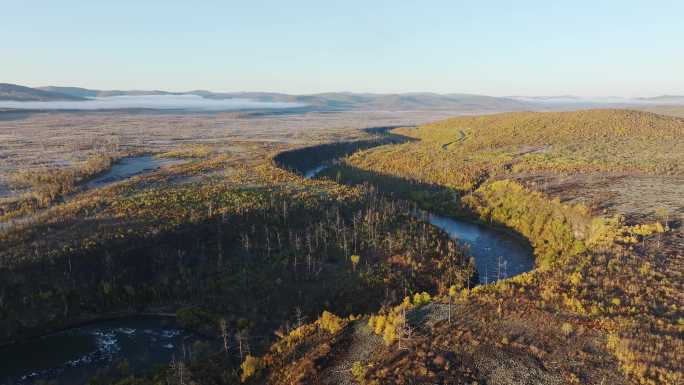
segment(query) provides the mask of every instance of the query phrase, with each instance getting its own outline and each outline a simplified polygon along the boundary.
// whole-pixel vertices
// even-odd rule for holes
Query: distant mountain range
[[[55,92],[50,90],[33,88],[17,85],[4,83],[0,83],[0,100],[23,101],[58,101],[81,100],[85,100],[81,97],[72,95],[65,93]]]
[[[626,99],[617,97],[588,99],[569,95],[533,97],[522,96],[498,97],[470,94],[407,93],[393,94],[384,94],[337,92],[300,95],[266,92],[214,92],[203,90],[197,90],[185,92],[172,92],[157,90],[98,90],[75,87],[64,87],[52,86],[33,88],[12,84],[0,83],[0,101],[82,101],[90,99],[120,96],[162,95],[193,95],[208,99],[248,99],[261,102],[284,102],[306,104],[309,108],[326,110],[434,110],[473,111],[509,111],[538,109],[550,104],[584,105],[605,104],[619,105],[640,104],[684,104],[684,96],[676,96],[668,95],[651,98]]]
[[[661,96],[654,97],[648,98],[639,98],[639,100],[643,100],[646,101],[659,103],[678,104],[684,104],[684,95],[663,95]]]
[[[562,95],[558,96],[509,96],[508,98],[529,103],[547,105],[573,105],[578,106],[607,105],[618,106],[623,105],[662,104],[684,104],[684,96],[668,95],[653,97],[628,98],[616,96],[596,97],[581,97],[570,95]]]
[[[157,90],[147,91],[96,90],[73,87],[57,87],[51,86],[37,88],[41,90],[62,94],[80,98],[87,98],[134,95],[195,95],[210,99],[229,99],[236,98],[249,99],[264,102],[277,102],[302,103],[312,107],[334,109],[408,110],[433,109],[465,109],[472,110],[476,109],[517,110],[529,107],[528,103],[506,98],[467,94],[406,93],[402,94],[381,94],[337,92],[302,95],[295,95],[267,92],[214,92],[203,90],[197,90],[185,92],[170,92]]]
[[[401,94],[383,94],[336,92],[304,95],[295,95],[267,92],[214,92],[202,90],[183,92],[170,92],[158,90],[145,91],[139,90],[98,90],[75,87],[64,87],[52,86],[33,88],[10,84],[0,84],[0,100],[25,101],[80,101],[97,98],[121,96],[160,95],[193,95],[209,99],[248,99],[261,102],[282,102],[306,104],[309,108],[331,110],[426,110],[433,109],[462,111],[517,110],[528,109],[532,107],[528,102],[507,98],[468,94],[405,93]]]
[[[45,86],[47,87],[38,87],[37,90],[40,90],[57,93],[79,98],[84,99],[99,97],[126,96],[137,95],[173,95],[186,94],[184,93],[175,93],[157,90],[147,91],[140,91],[132,90],[134,91],[111,90],[96,90],[76,87]]]

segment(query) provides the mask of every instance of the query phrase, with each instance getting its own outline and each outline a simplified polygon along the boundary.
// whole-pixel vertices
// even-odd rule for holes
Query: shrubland
[[[563,113],[523,113],[457,118],[412,129],[394,130],[420,141],[370,149],[353,154],[323,174],[330,179],[353,184],[368,182],[404,198],[414,199],[421,207],[444,214],[458,215],[512,231],[528,239],[533,246],[539,269],[493,284],[470,289],[458,288],[447,295],[434,293],[431,304],[415,307],[409,299],[369,317],[370,329],[386,337],[387,346],[378,345],[367,361],[355,363],[354,381],[368,384],[501,382],[506,383],[593,383],[678,384],[684,381],[684,342],[682,338],[684,263],[678,245],[680,235],[662,220],[627,223],[620,215],[604,216],[593,207],[566,203],[521,184],[515,179],[520,173],[570,175],[617,172],[638,175],[681,175],[683,120],[646,113],[610,110]],[[406,339],[406,327],[414,332]],[[395,337],[400,329],[404,338]]]
[[[18,171],[9,176],[10,183],[20,189],[26,189],[30,190],[23,196],[0,199],[0,222],[17,216],[30,214],[39,209],[48,207],[53,203],[62,199],[67,195],[76,191],[79,185],[108,170],[119,155],[102,153],[92,156],[81,162],[69,167],[50,167]]]
[[[372,312],[406,292],[442,290],[451,283],[470,281],[472,273],[456,274],[469,268],[464,252],[446,234],[415,218],[412,203],[387,198],[371,187],[350,187],[327,181],[309,181],[265,162],[235,167],[226,177],[218,176],[201,181],[177,184],[161,183],[165,178],[202,173],[225,166],[226,158],[219,155],[77,195],[67,203],[50,208],[36,222],[9,229],[0,235],[0,255],[2,335],[4,341],[23,338],[102,317],[161,311],[177,311],[180,322],[204,335],[217,335],[219,319],[226,319],[228,329],[249,331],[252,349],[257,352],[271,339],[270,332],[279,327],[285,334],[302,320],[316,316],[326,309],[342,315]],[[198,376],[207,375],[210,367],[236,377],[239,363],[233,355],[199,363]],[[322,327],[330,332],[338,332],[330,316],[323,316]]]
[[[442,186],[459,191],[471,191],[488,178],[503,178],[510,174],[547,172],[561,174],[608,172],[628,172],[676,175],[683,173],[684,156],[680,150],[684,144],[684,121],[680,118],[663,116],[651,113],[622,110],[590,110],[586,111],[542,113],[510,113],[471,117],[458,117],[414,128],[398,128],[394,132],[420,141],[395,146],[389,146],[355,154],[347,162],[363,170],[371,170],[384,175],[396,176],[418,182]]]
[[[318,159],[349,155],[323,172],[321,180],[306,180],[284,169],[303,172],[312,149],[295,150],[237,167],[227,156],[213,154],[168,170],[84,194],[45,213],[39,222],[0,235],[3,285],[0,310],[6,339],[36,333],[109,311],[176,310],[184,325],[219,339],[219,327],[268,338],[250,338],[253,348],[242,356],[221,350],[205,359],[176,363],[158,372],[126,378],[118,384],[194,383],[315,384],[325,383],[398,384],[427,383],[680,384],[684,371],[684,267],[675,219],[632,221],[579,204],[569,203],[519,182],[519,174],[568,175],[615,173],[668,176],[681,174],[683,120],[633,111],[605,110],[564,113],[522,113],[456,118],[415,128],[400,128],[393,131],[414,141],[372,139],[377,147],[351,143],[327,146]],[[415,218],[416,207],[483,223],[521,236],[533,246],[538,269],[493,284],[473,287],[473,268],[465,249],[432,226]],[[213,175],[196,183],[192,178],[209,173]]]

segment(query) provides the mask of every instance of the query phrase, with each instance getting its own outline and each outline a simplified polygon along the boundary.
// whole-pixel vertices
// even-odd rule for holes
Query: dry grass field
[[[10,195],[8,177],[12,172],[34,168],[70,166],[98,153],[135,152],[165,152],[188,145],[207,145],[219,152],[232,153],[244,158],[252,156],[249,144],[259,143],[277,148],[353,138],[362,134],[355,129],[383,126],[414,125],[450,116],[448,111],[373,112],[373,111],[261,115],[252,113],[188,113],[149,111],[113,111],[109,112],[50,112],[38,113],[16,112],[0,112],[0,197]]]

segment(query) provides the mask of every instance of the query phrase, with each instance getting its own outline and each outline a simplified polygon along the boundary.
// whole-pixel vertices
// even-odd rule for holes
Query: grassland
[[[680,151],[684,143],[681,119],[649,113],[620,110],[589,110],[587,111],[551,113],[517,113],[455,118],[414,129],[399,129],[396,133],[419,139],[420,142],[374,150],[370,153],[359,153],[349,163],[363,170],[382,170],[381,174],[407,177],[413,181],[438,185],[462,192],[472,191],[486,179],[513,179],[524,182],[531,188],[545,192],[547,187],[558,191],[558,196],[568,200],[582,201],[595,208],[610,206],[610,202],[586,201],[579,190],[572,196],[562,196],[563,191],[582,185],[591,188],[610,178],[612,186],[619,180],[648,177],[675,180],[683,175],[684,154]],[[672,202],[662,202],[671,211],[676,211],[681,203],[675,195]],[[659,195],[654,191],[645,199],[654,199]],[[401,154],[401,161],[394,161]]]

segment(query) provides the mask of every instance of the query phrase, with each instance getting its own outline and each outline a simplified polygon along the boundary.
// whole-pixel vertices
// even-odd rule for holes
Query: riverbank
[[[532,270],[534,266],[533,250],[528,241],[522,235],[502,226],[488,226],[482,221],[471,215],[464,215],[460,218],[446,217],[436,215],[427,211],[417,211],[413,214],[416,218],[430,223],[446,232],[454,240],[464,245],[475,259],[476,271],[479,278],[477,283],[486,284]],[[304,178],[310,179],[330,169],[327,175],[336,174],[335,164],[340,162],[339,158],[323,160],[318,160],[321,164],[310,164],[308,169],[302,171]],[[317,151],[314,149],[301,149],[303,153]]]

